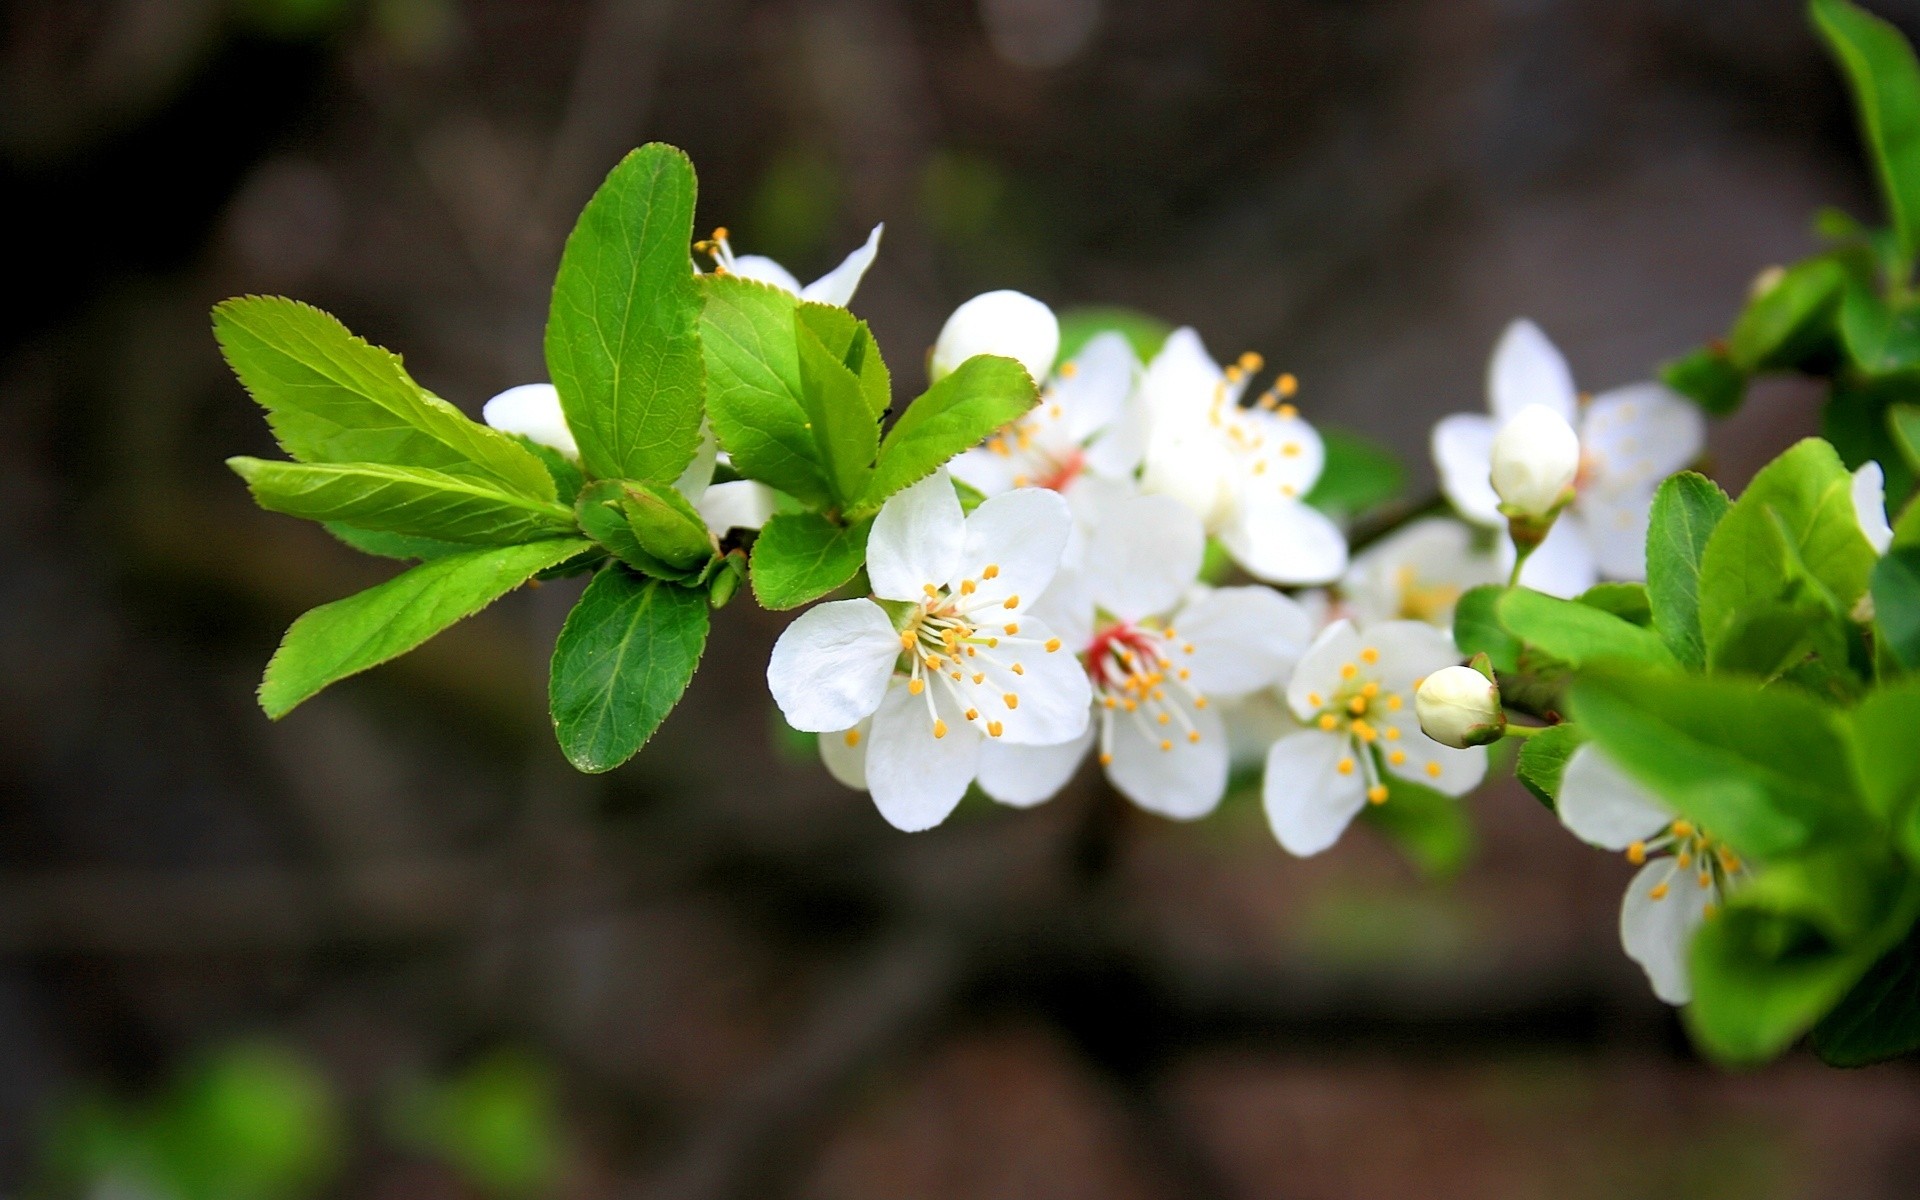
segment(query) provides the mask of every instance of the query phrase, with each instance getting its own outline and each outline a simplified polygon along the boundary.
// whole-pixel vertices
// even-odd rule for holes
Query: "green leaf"
[[[389,581],[342,600],[315,608],[295,621],[269,663],[259,691],[259,702],[269,717],[278,719],[330,684],[399,656],[526,582],[530,577],[587,549],[590,544],[576,537],[495,548],[473,549],[426,562]]]
[[[378,532],[390,532],[454,542],[489,544],[510,544],[562,536],[573,531],[573,514],[559,505],[512,496],[469,478],[424,469],[368,464],[301,464],[237,457],[226,463],[246,481],[257,503],[268,510],[322,522],[334,522]]]
[[[564,624],[554,652],[550,682],[550,701],[557,739],[570,762],[581,771],[599,774],[621,764],[640,749],[675,705],[690,682],[704,647],[710,621],[707,593],[659,580],[643,579],[616,565],[602,569],[592,580]]]
[[[860,501],[849,510],[850,518],[871,515],[892,494],[930,475],[949,460],[1028,411],[1037,400],[1036,386],[1024,368],[1012,359],[981,354],[967,360],[910,404],[886,435],[881,446],[876,470]]]
[[[1586,740],[1581,728],[1572,724],[1561,724],[1529,737],[1522,743],[1516,765],[1516,775],[1534,796],[1550,808],[1557,807],[1557,795],[1566,764],[1574,752]]]
[[[1813,0],[1810,9],[1814,21],[1848,76],[1866,143],[1871,152],[1889,212],[1907,263],[1920,249],[1920,66],[1902,34],[1894,26],[1843,0]]]
[[[702,299],[690,257],[696,185],[692,164],[679,150],[654,142],[632,152],[614,168],[586,206],[567,241],[555,282],[545,342],[547,364],[589,475],[669,484],[686,468],[698,448],[703,409],[703,371],[699,324]]]
[[[1920,473],[1920,403],[1895,403],[1889,405],[1886,415],[1887,423],[1901,457],[1911,471]]]
[[[1815,837],[1859,835],[1867,827],[1845,740],[1831,709],[1791,689],[1763,688],[1752,680],[1683,675],[1644,668],[1587,669],[1572,687],[1573,710],[1585,733],[1646,787],[1729,842],[1746,857],[1764,858],[1802,848]]]
[[[753,544],[750,575],[755,598],[763,607],[774,610],[791,609],[824,596],[849,582],[864,564],[870,520],[848,527],[837,525],[814,513],[778,515],[769,521]]]
[[[878,419],[865,397],[859,377],[816,335],[805,316],[806,304],[797,308],[794,334],[799,355],[802,389],[801,395],[818,461],[822,463],[837,505],[843,509],[860,497],[872,476],[879,445]]]
[[[1381,831],[1427,876],[1440,879],[1457,873],[1471,854],[1474,842],[1472,825],[1457,799],[1382,771],[1381,777],[1388,787],[1388,798],[1384,803],[1367,805],[1361,813],[1363,820]]]
[[[571,506],[586,483],[585,478],[579,466],[559,451],[521,435],[510,436],[541,461],[553,482],[557,500],[561,503]]]
[[[451,405],[425,391],[406,373],[399,357],[354,336],[340,322],[320,310],[285,298],[252,296],[225,301],[214,309],[214,332],[229,365],[266,413],[279,444],[296,460],[312,463],[377,463],[425,468],[487,481],[498,488],[529,499],[552,501],[554,486],[538,459],[511,437],[470,420]]]
[[[1465,592],[1456,604],[1454,626],[1454,640],[1461,653],[1470,657],[1479,653],[1487,654],[1496,673],[1510,674],[1518,671],[1522,645],[1500,622],[1496,607],[1507,590],[1499,585],[1479,585]]]
[[[1909,670],[1920,669],[1920,547],[1893,548],[1875,565],[1871,580],[1876,625],[1885,644],[1900,664]]]
[[[1896,504],[1913,489],[1913,470],[1899,443],[1895,411],[1898,401],[1920,398],[1920,377],[1905,374],[1865,380],[1847,371],[1834,380],[1821,411],[1820,434],[1832,443],[1849,472],[1872,460],[1882,464],[1889,503]]]
[[[1880,375],[1911,370],[1920,366],[1920,310],[1908,305],[1895,307],[1857,281],[1847,289],[1840,312],[1840,327],[1847,350],[1855,365],[1869,374]]]
[[[1350,519],[1380,505],[1398,498],[1404,490],[1406,481],[1405,470],[1392,450],[1369,439],[1348,432],[1322,428],[1321,433],[1325,449],[1325,464],[1319,478],[1306,497],[1306,503],[1338,519]]]
[[[1780,456],[1761,471],[1715,527],[1702,554],[1698,592],[1700,624],[1709,664],[1714,662],[1752,606],[1778,600],[1784,579],[1803,573],[1826,590],[1838,611],[1848,612],[1865,591],[1876,556],[1860,529],[1851,500],[1851,477],[1830,445],[1818,439],[1805,439]]]
[[[600,480],[584,487],[576,503],[576,515],[582,529],[615,557],[650,577],[679,582],[692,579],[712,556],[713,546],[696,514],[691,518],[697,525],[698,544],[684,527],[687,514],[663,497],[647,493],[655,490],[677,497],[671,490],[613,480]]]
[[[1844,269],[1831,258],[1808,259],[1786,270],[1773,285],[1750,302],[1729,333],[1727,357],[1731,367],[1743,372],[1795,366],[1827,337],[1846,279]]]
[[[469,544],[357,528],[336,522],[328,522],[323,525],[327,532],[343,543],[365,554],[405,561],[424,561],[472,550]]]
[[[1575,598],[1577,603],[1606,612],[1639,627],[1650,627],[1652,622],[1651,600],[1646,585],[1636,582],[1601,582],[1592,586]]]
[[[1583,603],[1555,598],[1526,588],[1514,588],[1499,600],[1496,612],[1505,628],[1525,643],[1574,668],[1607,659],[1632,661],[1655,665],[1672,665],[1674,661],[1662,640],[1651,631]]]
[[[1700,628],[1698,592],[1702,557],[1711,534],[1730,506],[1728,496],[1715,484],[1697,473],[1683,472],[1665,479],[1656,493],[1651,509],[1647,547],[1647,594],[1653,625],[1682,664],[1697,669],[1705,663],[1705,647]]]
[[[807,421],[794,328],[797,298],[776,287],[729,274],[701,277],[706,300],[701,322],[702,346],[707,371],[708,413],[715,435],[741,475],[767,484],[818,510],[832,506],[832,495]]]
[[[710,561],[715,553],[715,543],[703,519],[689,501],[673,487],[625,481],[623,506],[630,525],[642,548],[655,557],[677,568],[692,569]]]
[[[1880,958],[1812,1031],[1813,1046],[1823,1061],[1835,1067],[1858,1067],[1920,1050],[1920,927],[1916,927],[1902,942]]]
[[[1897,827],[1909,811],[1920,810],[1920,753],[1915,752],[1915,731],[1920,729],[1920,677],[1910,677],[1872,691],[1849,716],[1849,744],[1865,801],[1872,812],[1890,827]]]
[[[1738,409],[1744,397],[1748,375],[1732,363],[1723,351],[1710,347],[1704,347],[1660,366],[1659,376],[1666,385],[1696,402],[1703,410],[1714,415],[1727,415]]]
[[[837,361],[859,380],[861,394],[876,421],[886,413],[891,403],[891,384],[889,372],[868,326],[845,308],[810,302],[801,302],[795,308],[796,319],[810,330]]]
[[[1065,309],[1058,314],[1061,336],[1058,360],[1064,362],[1073,359],[1095,336],[1105,332],[1117,332],[1126,337],[1135,354],[1144,363],[1152,360],[1173,330],[1173,326],[1158,318],[1132,309],[1115,306],[1090,306]]]

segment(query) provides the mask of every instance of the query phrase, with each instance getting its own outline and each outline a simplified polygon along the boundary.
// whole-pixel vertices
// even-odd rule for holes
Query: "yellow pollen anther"
[[[1169,752],[1173,747],[1173,743],[1169,740],[1162,740],[1160,744],[1160,749],[1164,752]]]
[[[1113,754],[1106,752],[1102,752],[1099,756],[1099,761],[1102,766],[1108,766],[1112,764],[1113,760]]]
[[[997,564],[987,564],[981,573],[984,580],[991,580],[997,577],[1001,571]]]
[[[1385,738],[1390,741],[1398,741],[1401,735],[1400,731],[1397,727],[1389,726],[1384,733]]]
[[[1637,866],[1645,863],[1647,854],[1645,842],[1636,840],[1627,847],[1625,853],[1630,863]]]
[[[1157,723],[1164,725],[1171,723],[1171,714],[1162,711],[1157,718]]]
[[[1685,851],[1683,851],[1676,856],[1678,866],[1682,869],[1689,869],[1692,864],[1692,855]]]
[[[1191,643],[1185,643],[1182,647],[1182,651],[1184,654],[1191,655],[1195,653],[1195,646]]]
[[[1716,911],[1715,905],[1710,902],[1705,902],[1702,907],[1702,912],[1703,918],[1709,918],[1713,916]]]
[[[1010,610],[1018,607],[1020,600],[1018,594],[1013,594],[1008,596],[1004,602],[1003,607]]]
[[[1361,688],[1361,695],[1369,699],[1371,699],[1379,695],[1380,691],[1380,685],[1376,682],[1370,681]]]
[[[1308,695],[1308,700],[1310,705],[1317,708],[1321,706],[1323,702],[1319,693],[1311,691]]]
[[[1338,718],[1331,713],[1321,714],[1318,720],[1318,724],[1321,730],[1330,732],[1336,729],[1339,723]]]
[[[944,738],[947,732],[947,727],[943,720],[935,719],[933,726],[933,734],[936,739]]]
[[[1397,749],[1389,753],[1388,760],[1390,764],[1396,766],[1403,765],[1407,758],[1407,754],[1403,751]],[[1395,731],[1389,730],[1389,737]]]
[[[1202,736],[1199,730],[1191,730],[1188,734],[1188,740],[1190,744],[1196,744],[1200,742]]]
[[[1298,411],[1292,404],[1282,404],[1276,414],[1285,419],[1292,419],[1298,417]]]
[[[1424,770],[1429,777],[1438,778],[1442,773],[1442,768],[1439,762],[1435,761],[1429,761],[1425,766]]]
[[[1188,680],[1191,676],[1191,672],[1189,668],[1181,667],[1177,673],[1177,678],[1182,681]]]
[[[1062,644],[1060,638],[1056,637],[1048,640],[1045,644],[1045,649],[1049,654],[1060,650]]]
[[[1018,708],[1018,696],[1014,693],[1009,692],[1005,694],[1003,698],[1006,705],[1010,710]]]
[[[1675,837],[1686,838],[1693,836],[1694,828],[1690,822],[1683,819],[1674,821],[1669,828]]]
[[[975,673],[972,677],[973,684],[977,686],[984,682],[984,673]]]
[[[1011,671],[1017,676],[1024,676],[1024,669],[1021,663],[1015,662],[1011,664]]]
[[[1021,488],[1027,486],[1029,482],[1029,477],[1025,475],[1016,475],[1012,481],[1015,488]]]
[[[1351,775],[1355,769],[1355,762],[1353,758],[1349,757],[1343,757],[1337,762],[1336,767],[1337,772],[1342,775]]]
[[[1346,663],[1341,666],[1340,673],[1343,680],[1350,680],[1356,677],[1358,673],[1358,668],[1356,664],[1352,663]]]
[[[1361,720],[1355,720],[1352,724],[1352,732],[1364,742],[1370,744],[1376,740],[1378,733],[1371,725]]]
[[[1297,393],[1299,386],[1297,378],[1291,372],[1280,375],[1275,384],[1275,390],[1283,397],[1289,398]]]
[[[1368,707],[1367,699],[1363,696],[1356,696],[1350,699],[1347,706],[1350,712],[1357,716],[1364,714]]]
[[[1648,894],[1650,898],[1656,901],[1664,899],[1668,893],[1669,889],[1669,885],[1664,882],[1653,887]]]
[[[962,595],[972,595],[977,589],[977,584],[971,579],[962,580],[960,591]]]
[[[1390,711],[1399,711],[1403,705],[1403,701],[1400,695],[1396,693],[1390,693],[1386,698],[1385,703]]]
[[[1698,886],[1703,889],[1710,887],[1712,881],[1710,872],[1706,871],[1701,871],[1697,877]]]
[[[990,721],[988,724],[988,731],[990,736],[998,738],[1003,734],[1003,726],[1001,722],[997,721]]]
[[[1379,658],[1379,653],[1377,648],[1367,647],[1360,652],[1360,659],[1370,665],[1377,663]]]
[[[969,721],[977,720],[979,715],[977,709],[973,708],[968,708],[965,713],[965,719]]]
[[[1207,697],[1203,696],[1196,696],[1194,699],[1194,707],[1197,709],[1205,709],[1209,702]]]
[[[1375,785],[1368,790],[1367,795],[1369,802],[1376,805],[1384,803],[1388,798],[1388,789],[1383,785]]]
[[[923,680],[919,678],[914,678],[909,681],[908,688],[910,695],[919,696],[924,690],[925,684]]]
[[[1297,457],[1301,452],[1301,447],[1298,442],[1289,442],[1282,444],[1281,451],[1282,455],[1286,457]]]
[[[938,589],[932,584],[923,584],[923,590],[928,597],[937,597],[938,593]]]
[[[1016,623],[1009,623],[1004,626],[1004,633],[1009,636],[1017,635],[1019,631],[1019,625]]]
[[[846,730],[844,737],[844,742],[849,747],[853,747],[858,745],[861,738],[861,734],[858,728]]]

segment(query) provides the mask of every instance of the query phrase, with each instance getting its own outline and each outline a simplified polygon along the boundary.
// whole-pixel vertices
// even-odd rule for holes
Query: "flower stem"
[[[1555,726],[1521,726],[1509,723],[1505,728],[1504,736],[1525,740],[1544,733]]]

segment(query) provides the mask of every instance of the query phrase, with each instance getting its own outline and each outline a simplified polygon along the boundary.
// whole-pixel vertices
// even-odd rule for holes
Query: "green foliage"
[[[709,605],[704,593],[658,579],[643,579],[616,565],[598,572],[565,622],[554,652],[550,682],[550,703],[557,736],[564,753],[578,770],[593,773],[608,771],[634,755],[664,720],[691,680],[707,638]]]
[[[816,513],[778,514],[763,528],[752,549],[751,580],[756,600],[765,608],[779,610],[794,608],[822,597],[851,581],[864,565],[870,520],[848,527],[835,524]]]
[[[1920,70],[1911,47],[1896,28],[1845,0],[1813,0],[1810,9],[1814,23],[1845,71],[1853,91],[1865,141],[1870,150],[1905,264],[1911,264],[1920,247]]]
[[[1086,306],[1066,309],[1058,314],[1061,336],[1058,358],[1063,362],[1073,359],[1094,337],[1106,332],[1117,332],[1126,337],[1136,356],[1144,363],[1152,360],[1173,330],[1173,326],[1158,318],[1132,309],[1116,306]]]
[[[1622,660],[1661,665],[1672,665],[1672,656],[1657,634],[1622,618],[1580,602],[1557,599],[1529,589],[1517,588],[1508,591],[1496,604],[1496,614],[1504,628],[1525,643],[1573,668],[1599,661]]]
[[[1456,604],[1453,633],[1456,645],[1464,655],[1487,654],[1495,671],[1502,674],[1518,672],[1522,646],[1520,640],[1510,633],[1500,621],[1496,608],[1506,589],[1496,585],[1481,585],[1465,592]]]
[[[888,432],[880,446],[877,466],[860,500],[848,513],[851,518],[874,514],[890,495],[923,479],[958,454],[1027,412],[1037,400],[1037,388],[1025,369],[1012,359],[983,355],[970,358],[911,403]]]
[[[246,481],[257,503],[266,509],[315,521],[337,523],[360,529],[471,544],[504,545],[565,535],[574,529],[573,514],[561,505],[513,496],[466,477],[426,469],[367,463],[303,465],[235,456],[227,464]]]
[[[1651,601],[1646,585],[1635,582],[1608,581],[1595,584],[1575,598],[1578,603],[1610,614],[1638,627],[1650,627],[1652,623]]]
[[[469,544],[362,529],[336,522],[328,522],[322,524],[327,532],[346,545],[366,554],[406,561],[423,561],[473,549]]]
[[[1748,375],[1730,361],[1723,348],[1703,347],[1663,365],[1659,372],[1661,380],[1669,387],[1693,400],[1711,415],[1725,415],[1736,410],[1744,397]]]
[[[1876,624],[1886,648],[1903,667],[1909,670],[1920,669],[1920,547],[1893,548],[1875,564],[1871,578],[1871,584]]]
[[[1681,664],[1696,669],[1705,663],[1705,645],[1700,626],[1698,593],[1701,562],[1708,539],[1732,503],[1719,487],[1699,474],[1684,472],[1668,478],[1657,491],[1651,508],[1647,546],[1647,592],[1653,624]]]
[[[1833,1066],[1856,1067],[1920,1050],[1920,927],[1907,935],[1906,939],[1879,959],[1812,1031],[1813,1046],[1823,1060]]]
[[[258,694],[262,708],[276,720],[332,683],[399,656],[526,582],[540,570],[559,564],[588,548],[591,543],[572,537],[497,548],[465,549],[460,553],[432,559],[387,582],[347,598],[312,609],[293,624],[269,664]]]
[[[1422,872],[1432,878],[1447,878],[1457,873],[1470,857],[1474,844],[1472,825],[1458,800],[1437,791],[1383,772],[1381,777],[1390,791],[1384,803],[1367,805],[1361,812],[1361,819],[1381,832]]]
[[[611,173],[587,205],[567,241],[554,287],[546,338],[547,364],[589,475],[669,484],[686,468],[698,448],[703,408],[703,376],[699,321],[702,298],[689,256],[696,187],[692,165],[681,151],[655,142],[631,152]]]
[[[1306,497],[1306,502],[1337,519],[1348,520],[1400,497],[1406,487],[1406,473],[1397,456],[1388,448],[1361,436],[1343,431],[1322,429],[1321,434],[1325,449],[1325,461],[1322,473]]]
[[[859,375],[814,332],[814,323],[806,318],[806,309],[819,306],[801,305],[796,309],[793,334],[798,351],[802,404],[818,461],[822,466],[835,507],[844,510],[863,494],[874,471],[874,460],[879,450],[878,414],[871,408]],[[855,346],[872,347],[870,337],[856,339]],[[877,355],[863,356],[877,362]]]
[[[1727,338],[1727,357],[1732,366],[1746,372],[1794,365],[1831,337],[1831,327],[1847,277],[1839,263],[1830,258],[1812,258],[1790,268],[1756,296],[1735,323]]]
[[[776,287],[730,275],[704,277],[701,282],[705,300],[700,329],[707,379],[708,416],[720,445],[728,451],[736,470],[788,494],[810,508],[827,508],[834,499],[808,424],[795,332],[798,299]]]
[[[1535,797],[1551,808],[1556,806],[1562,776],[1567,762],[1586,738],[1578,725],[1562,724],[1547,729],[1526,739],[1521,746],[1516,764],[1516,775]]]
[[[560,1178],[562,1151],[560,1116],[554,1071],[546,1063],[523,1052],[503,1051],[488,1055],[450,1079],[419,1084],[402,1094],[393,1108],[392,1123],[397,1139],[446,1162],[471,1186],[486,1196],[509,1200],[552,1194]]]

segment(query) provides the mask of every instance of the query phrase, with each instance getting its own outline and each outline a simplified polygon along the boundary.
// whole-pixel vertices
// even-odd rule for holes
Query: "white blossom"
[[[482,408],[482,418],[487,425],[502,432],[523,436],[538,444],[554,449],[576,463],[580,458],[576,440],[565,418],[556,389],[551,383],[529,383],[508,388],[488,400]]]
[[[925,829],[945,819],[978,772],[983,741],[1029,745],[1052,745],[1078,738],[1087,728],[1091,692],[1085,674],[1051,629],[1027,610],[1053,580],[1072,522],[1064,501],[1050,490],[1019,489],[988,500],[964,516],[950,478],[944,470],[890,498],[875,519],[868,541],[867,568],[874,598],[822,603],[798,617],[777,640],[768,668],[768,687],[792,727],[864,742],[863,779],[884,817],[903,830]]]
[[[1491,451],[1490,483],[1509,513],[1537,519],[1547,517],[1567,499],[1580,467],[1581,452],[1578,436],[1560,414],[1541,404],[1528,405],[1507,421],[1496,434]]]
[[[1521,319],[1509,326],[1492,356],[1488,384],[1491,415],[1455,414],[1442,419],[1433,430],[1432,449],[1444,491],[1464,518],[1499,529],[1507,524],[1491,479],[1493,441],[1502,426],[1531,404],[1548,408],[1576,430],[1581,451],[1573,501],[1523,567],[1521,583],[1556,595],[1572,597],[1600,578],[1643,579],[1647,522],[1653,495],[1662,479],[1697,458],[1704,444],[1704,420],[1696,406],[1657,383],[1638,383],[1603,393],[1582,405],[1563,357],[1535,324]],[[1511,545],[1502,548],[1510,568],[1513,551]]]
[[[1471,587],[1503,581],[1499,562],[1489,547],[1477,546],[1473,528],[1450,517],[1427,517],[1412,522],[1358,553],[1338,586],[1345,610],[1363,626],[1391,619],[1422,620],[1450,633],[1456,601]]]
[[[1051,308],[1039,300],[1016,291],[1002,289],[975,296],[956,308],[943,326],[929,360],[929,375],[935,383],[972,357],[985,353],[1017,360],[1035,381],[1045,380],[1053,370],[1060,343],[1059,323]]]
[[[1324,466],[1324,447],[1318,434],[1286,400],[1294,385],[1288,375],[1250,406],[1239,403],[1260,360],[1251,354],[1223,370],[1210,358],[1195,331],[1183,328],[1173,333],[1149,366],[1141,388],[1150,426],[1141,486],[1147,491],[1172,496],[1190,508],[1240,565],[1257,578],[1278,584],[1315,584],[1336,580],[1347,566],[1347,544],[1338,526],[1304,502]]]
[[[1390,796],[1382,771],[1458,797],[1480,783],[1488,766],[1486,748],[1455,749],[1438,744],[1421,731],[1411,696],[1425,677],[1459,660],[1450,638],[1427,623],[1391,620],[1362,630],[1344,618],[1323,629],[1298,664],[1285,691],[1289,709],[1304,727],[1274,743],[1267,755],[1262,793],[1269,824],[1282,846],[1295,855],[1313,855],[1331,846],[1366,803],[1385,803]]]
[[[1489,743],[1501,735],[1506,724],[1499,691],[1494,682],[1470,666],[1447,666],[1430,674],[1415,689],[1415,707],[1421,729],[1429,737],[1443,745],[1461,749]]]
[[[1852,474],[1851,498],[1856,519],[1863,533],[1877,554],[1884,555],[1893,541],[1893,531],[1888,520],[1885,499],[1885,478],[1883,469],[1877,461],[1869,460]]]
[[[808,301],[842,307],[850,304],[862,279],[877,255],[885,224],[876,224],[864,243],[827,274],[803,286],[791,272],[773,259],[758,255],[736,255],[731,248],[727,228],[715,229],[711,239],[697,246],[712,257],[718,271],[772,285]]]
[[[1130,480],[1144,450],[1144,419],[1133,399],[1140,368],[1129,343],[1119,333],[1107,332],[1092,338],[1078,354],[1047,378],[1036,406],[981,444],[960,454],[948,466],[954,476],[988,497],[1017,487],[1044,487],[1067,494],[1089,476],[1117,482]]]

